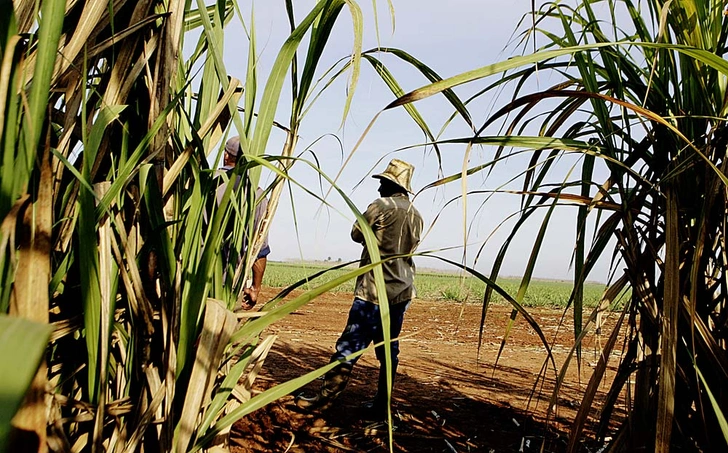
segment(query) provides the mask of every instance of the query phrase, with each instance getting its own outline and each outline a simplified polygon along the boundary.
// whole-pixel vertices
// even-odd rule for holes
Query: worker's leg
[[[389,348],[391,352],[391,367],[387,371],[384,346],[379,346],[375,349],[377,358],[380,364],[377,392],[374,398],[365,404],[365,408],[377,411],[386,410],[387,404],[388,387],[387,382],[387,374],[391,376],[392,386],[394,382],[399,361],[399,341],[395,340],[390,343]],[[405,313],[409,306],[410,301],[390,306],[390,338],[394,339],[399,337],[401,331]],[[379,343],[383,341],[383,337],[381,329],[377,329],[374,335],[374,342]]]
[[[365,349],[371,342],[379,321],[379,314],[377,305],[359,299],[355,299],[350,310],[346,326],[336,343],[336,351],[331,358],[331,362],[341,361],[341,364],[326,373],[323,384],[317,395],[310,397],[300,394],[296,397],[296,403],[299,408],[310,410],[323,410],[329,407],[333,401],[345,388],[348,382],[354,365],[358,359],[345,360],[347,356]]]

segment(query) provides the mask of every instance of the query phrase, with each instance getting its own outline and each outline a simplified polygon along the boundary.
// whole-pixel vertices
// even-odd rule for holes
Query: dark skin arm
[[[244,288],[243,305],[243,309],[247,310],[251,309],[256,305],[267,263],[267,257],[260,257],[254,262],[252,268],[252,286]]]

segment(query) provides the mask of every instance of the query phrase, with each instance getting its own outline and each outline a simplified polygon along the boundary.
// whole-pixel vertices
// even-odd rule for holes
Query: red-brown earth
[[[517,317],[496,367],[495,361],[511,312],[510,306],[490,306],[478,356],[479,330],[482,307],[476,304],[463,304],[450,301],[416,299],[406,313],[401,342],[400,364],[393,397],[393,450],[404,452],[558,452],[564,450],[573,419],[597,360],[596,350],[599,340],[593,333],[585,339],[580,374],[574,358],[559,393],[555,412],[547,414],[548,402],[554,387],[556,373],[551,365],[542,373],[547,353],[537,333],[521,316]],[[371,397],[376,389],[378,363],[372,351],[366,353],[357,364],[348,387],[331,409],[319,414],[305,414],[294,409],[292,394],[251,414],[234,425],[231,438],[232,453],[263,452],[389,452],[389,433],[387,424],[367,421],[360,404]],[[328,363],[335,342],[344,325],[352,298],[350,294],[325,294],[269,328],[265,333],[277,335],[277,339],[255,383],[254,393],[302,375]],[[573,343],[572,318],[559,309],[533,308],[528,311],[539,324],[552,348],[556,366],[562,367]],[[608,387],[602,384],[590,411],[588,430],[593,429]],[[605,382],[610,382],[620,358],[612,354]],[[264,288],[261,298],[271,298],[277,291],[272,288]],[[314,392],[322,381],[316,380],[303,389]],[[607,316],[606,331],[614,324],[617,314]],[[582,451],[597,451],[600,444],[583,445]]]

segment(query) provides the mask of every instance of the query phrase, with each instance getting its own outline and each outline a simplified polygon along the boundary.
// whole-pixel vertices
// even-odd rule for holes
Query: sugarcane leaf
[[[404,92],[399,84],[389,70],[385,67],[381,61],[368,54],[366,54],[362,57],[371,64],[380,77],[390,89],[394,95],[398,97],[405,93]],[[426,136],[428,141],[431,141],[439,157],[440,151],[437,142],[435,142],[435,138],[421,114],[414,106],[413,104],[406,104],[404,107],[406,111]]]
[[[674,50],[697,60],[724,74],[728,74],[728,63],[713,53],[687,46],[644,42],[606,42],[575,46],[538,52],[528,55],[511,58],[505,61],[496,63],[463,73],[423,87],[406,94],[388,105],[385,109],[393,108],[410,102],[414,102],[439,93],[446,89],[496,74],[500,74],[512,69],[562,56],[575,54],[579,52],[596,50],[602,48],[616,46],[633,46],[658,49]]]
[[[619,332],[627,310],[623,310],[599,358],[598,364],[591,377],[576,415],[573,421],[567,451],[571,453],[576,451],[579,445],[578,440],[583,429],[597,391],[606,371],[610,356],[619,337]],[[554,399],[556,393],[554,391]]]
[[[188,383],[185,404],[175,431],[175,442],[177,451],[187,451],[189,444],[197,430],[197,420],[207,404],[215,381],[224,350],[237,323],[236,317],[220,303],[216,301],[209,301],[205,305],[205,313],[202,330],[197,348],[196,359]]]
[[[537,235],[522,278],[515,298],[518,303],[522,303],[531,281],[538,257],[540,256],[541,247],[548,227],[550,223],[549,221],[557,205],[558,197],[558,191],[556,196],[547,211],[542,222]],[[509,318],[495,361],[495,367],[497,365],[514,323],[519,310],[514,307]]]
[[[541,340],[547,353],[547,360],[551,362],[554,369],[556,368],[555,361],[552,355],[550,346],[542,330],[534,318],[528,312],[523,305],[514,298],[501,286],[493,279],[484,275],[473,268],[467,266],[440,256],[424,253],[420,253],[420,255],[434,258],[466,271],[486,284],[487,288],[497,293],[512,306],[517,312],[523,316],[526,321],[535,331]]]
[[[30,321],[25,319],[0,315],[0,379],[1,385],[0,400],[0,452],[5,452],[8,444],[11,420],[20,406],[41,362],[52,328],[48,325]]]
[[[41,6],[41,13],[44,18],[44,26],[38,30],[37,50],[34,54],[34,67],[31,62],[24,68],[28,71],[33,71],[32,82],[28,96],[27,109],[23,114],[22,130],[17,143],[6,142],[4,146],[16,148],[15,165],[11,166],[15,174],[10,180],[14,182],[11,203],[19,196],[27,183],[36,158],[40,138],[50,95],[50,90],[57,50],[64,18],[64,6],[59,2],[44,2]],[[13,103],[17,102],[16,95],[9,96]],[[8,56],[12,57],[12,52],[4,53],[4,57]],[[3,65],[7,64],[7,59],[3,58]],[[11,108],[10,112],[14,113],[16,109]]]
[[[343,0],[328,0],[318,2],[300,24],[292,32],[283,45],[277,56],[267,80],[260,102],[260,108],[254,130],[250,150],[245,152],[258,156],[262,154],[266,148],[272,127],[275,113],[283,84],[292,59],[298,47],[306,33],[326,8],[342,7]]]
[[[728,422],[722,408],[716,399],[707,382],[703,375],[700,371],[696,365],[695,369],[701,382],[704,387],[712,408],[718,421],[723,437],[728,445]]]
[[[433,83],[441,81],[442,77],[430,67],[423,62],[404,50],[397,48],[384,47],[369,50],[363,53],[363,56],[372,54],[387,53],[395,56],[412,66],[422,73],[429,81]],[[444,89],[443,94],[452,105],[457,113],[463,118],[470,128],[474,130],[474,125],[472,121],[471,115],[466,106],[452,89]],[[394,93],[398,96],[405,94]]]
[[[351,0],[345,0],[349,8],[351,14],[353,27],[354,45],[351,55],[351,65],[352,69],[349,81],[345,103],[342,116],[342,127],[349,112],[359,79],[360,73],[362,52],[363,32],[363,19],[361,9],[355,1]]]
[[[666,190],[667,200],[665,254],[665,284],[663,302],[663,317],[661,325],[661,346],[657,411],[657,423],[655,435],[655,451],[659,453],[666,453],[670,451],[675,405],[677,348],[679,340],[677,322],[672,321],[679,319],[680,297],[680,256],[680,250],[678,206],[676,188],[669,186]]]
[[[88,358],[88,390],[91,402],[96,403],[100,395],[99,380],[102,371],[99,367],[101,358],[100,353],[105,346],[100,343],[102,336],[102,308],[103,304],[102,293],[102,281],[109,276],[102,273],[99,261],[99,252],[96,240],[88,240],[97,237],[96,196],[94,192],[84,190],[79,193],[79,209],[78,226],[79,242],[78,249],[79,264],[84,271],[80,277],[81,282],[86,343]],[[84,149],[84,164],[82,174],[82,180],[88,181],[92,166],[96,156],[102,138],[107,128],[118,116],[123,110],[125,106],[110,106],[101,110],[91,129],[88,140]]]
[[[236,421],[249,414],[291,393],[316,379],[340,364],[340,361],[334,361],[321,368],[317,369],[297,378],[292,379],[271,388],[253,397],[245,404],[238,407],[226,415],[215,424],[208,431],[189,452],[192,453],[198,451],[202,448],[224,429],[230,426]],[[351,360],[359,356],[373,348],[371,346],[348,356],[347,355],[346,360]]]

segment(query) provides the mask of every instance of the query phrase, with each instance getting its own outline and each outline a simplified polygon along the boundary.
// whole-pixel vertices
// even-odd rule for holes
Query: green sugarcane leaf
[[[120,166],[119,170],[109,189],[99,202],[96,210],[97,220],[106,214],[109,208],[122,191],[126,188],[134,176],[140,171],[146,168],[146,164],[152,161],[156,156],[148,153],[150,143],[166,123],[169,114],[176,108],[178,103],[185,93],[184,90],[191,80],[188,80],[185,85],[159,115],[147,132],[143,136],[134,150],[127,160],[124,165]]]
[[[708,383],[696,365],[695,366],[695,370],[700,380],[704,387],[712,408],[718,421],[723,437],[728,445],[728,422],[725,415],[724,410],[716,399],[713,393],[709,387]]]
[[[354,39],[354,47],[351,56],[351,64],[352,70],[347,91],[347,95],[343,111],[341,125],[343,126],[351,106],[358,82],[360,74],[361,62],[363,44],[363,22],[362,13],[360,8],[354,0],[345,0],[349,8],[351,14],[353,27]]]
[[[294,30],[283,45],[276,59],[264,89],[260,104],[261,107],[256,122],[250,149],[248,152],[253,155],[260,155],[265,152],[267,143],[270,135],[282,88],[289,67],[298,47],[308,30],[320,16],[324,8],[331,8],[343,4],[343,0],[328,0],[318,2],[307,16]]]
[[[99,352],[106,347],[99,343],[104,336],[100,330],[102,324],[101,313],[102,300],[101,287],[102,279],[109,277],[100,275],[101,270],[99,266],[99,254],[97,242],[96,194],[87,190],[82,190],[79,194],[78,238],[79,264],[84,271],[80,274],[86,343],[88,358],[88,390],[91,402],[95,403],[99,397],[98,379],[103,371],[98,368],[99,360]],[[82,180],[88,182],[92,166],[95,160],[99,145],[108,125],[118,117],[125,106],[110,106],[101,110],[92,128],[84,150],[84,165],[82,175]]]
[[[385,109],[390,109],[410,102],[414,102],[434,95],[456,86],[496,74],[500,74],[515,68],[540,62],[563,56],[572,55],[579,52],[596,50],[602,48],[614,46],[636,46],[657,49],[673,50],[690,57],[709,66],[723,74],[728,76],[728,62],[713,53],[687,46],[642,42],[607,42],[576,46],[538,52],[529,55],[511,58],[505,61],[496,63],[463,73],[423,87],[406,94],[388,105]]]
[[[401,49],[384,47],[369,50],[363,53],[364,55],[386,53],[393,55],[414,67],[432,83],[438,82],[443,80],[441,76],[431,68],[421,61],[409,53]],[[449,89],[444,89],[443,94],[455,109],[466,122],[471,129],[475,129],[470,113],[465,105],[453,90]],[[398,97],[402,94],[395,93]]]
[[[372,65],[380,77],[390,89],[394,95],[398,97],[403,95],[404,92],[399,84],[389,70],[383,65],[381,61],[369,55],[363,55],[364,59]],[[424,119],[421,115],[419,111],[415,108],[413,104],[406,104],[404,107],[406,111],[426,136],[427,140],[432,142],[439,159],[440,159],[440,150],[435,138]]]
[[[17,196],[27,183],[36,160],[36,155],[44,121],[48,107],[52,79],[65,13],[65,3],[60,1],[48,1],[41,4],[41,22],[38,32],[37,50],[34,71],[29,96],[28,109],[25,113],[22,125],[23,131],[18,148],[17,176],[15,188]]]
[[[252,131],[255,103],[255,98],[257,94],[257,88],[258,84],[257,75],[257,53],[254,14],[251,11],[251,18],[250,33],[248,52],[248,63],[246,69],[245,92],[245,99],[244,122],[243,129],[240,134],[241,145],[243,150],[249,149],[248,141]]]
[[[43,357],[46,346],[52,330],[51,326],[34,322],[24,319],[0,315],[0,453],[5,452],[11,427],[10,422],[23,401],[24,396],[34,377]]]
[[[380,267],[381,262],[377,261],[346,273],[319,286],[312,289],[284,304],[267,311],[263,316],[247,323],[234,334],[231,341],[233,343],[257,336],[260,333],[268,326],[279,320],[328,291],[361,275]]]
[[[16,196],[15,191],[17,174],[16,169],[18,132],[20,128],[19,120],[21,105],[21,97],[13,95],[11,86],[17,86],[17,80],[23,72],[24,66],[19,59],[21,37],[13,34],[3,44],[2,60],[0,64],[0,122],[0,218],[4,218],[14,203]],[[13,33],[15,29],[14,18],[11,7],[7,12],[9,16],[8,34]]]
[[[326,47],[326,44],[339,14],[344,5],[344,1],[333,3],[322,10],[320,17],[315,20],[311,28],[311,36],[303,70],[296,89],[297,93],[297,97],[294,101],[292,107],[292,124],[300,123],[301,117],[301,113],[305,101],[309,94],[319,62]]]

